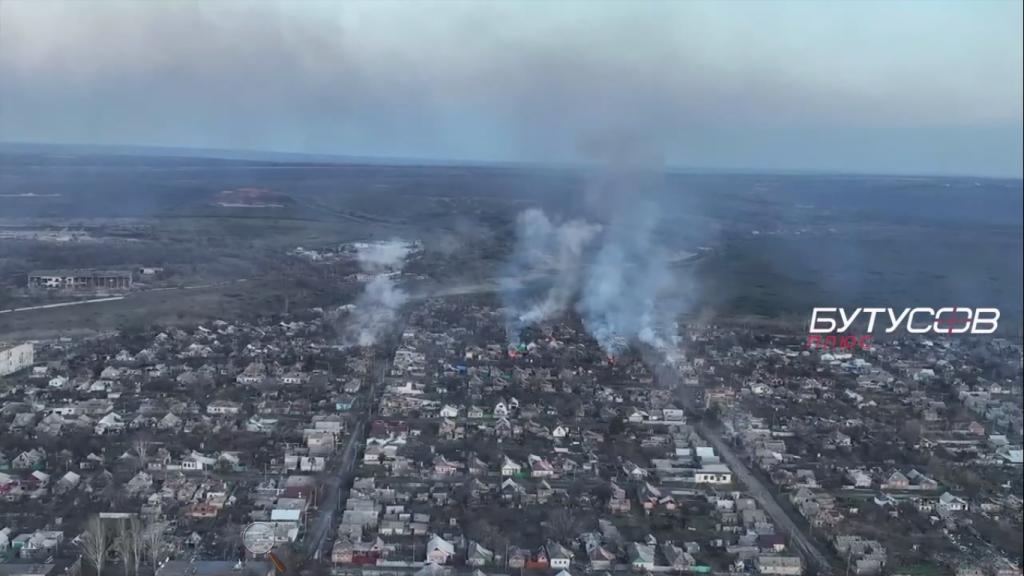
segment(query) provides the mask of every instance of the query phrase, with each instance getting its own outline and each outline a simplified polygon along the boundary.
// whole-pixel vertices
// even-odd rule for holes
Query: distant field
[[[10,339],[52,338],[63,336],[87,335],[116,330],[124,327],[203,322],[219,319],[227,319],[259,312],[283,311],[285,299],[283,290],[266,283],[252,283],[228,287],[222,286],[191,290],[178,290],[132,294],[121,300],[69,307],[0,314],[0,334]]]
[[[163,318],[203,311],[254,311],[280,293],[314,293],[322,301],[335,289],[281,261],[283,253],[296,246],[322,247],[355,240],[401,237],[421,239],[433,256],[412,268],[440,285],[482,281],[500,269],[512,246],[514,218],[525,207],[540,206],[556,217],[599,217],[604,207],[591,201],[586,176],[569,171],[526,168],[307,164],[116,156],[61,157],[7,152],[0,154],[0,194],[4,194],[3,225],[83,229],[106,241],[87,245],[14,239],[0,242],[0,309],[21,301],[16,292],[28,269],[73,266],[168,266],[182,285],[274,275],[271,285],[237,298],[208,295],[136,301],[123,307],[41,315],[40,323],[115,325],[137,308]],[[803,318],[812,306],[999,306],[1007,322],[1020,322],[1024,297],[1022,186],[1019,180],[836,176],[674,174],[663,177],[653,191],[636,192],[636,197],[656,201],[663,220],[657,236],[673,252],[714,249],[692,267],[697,291],[693,314],[730,317]],[[0,331],[27,329],[28,320],[3,320]]]

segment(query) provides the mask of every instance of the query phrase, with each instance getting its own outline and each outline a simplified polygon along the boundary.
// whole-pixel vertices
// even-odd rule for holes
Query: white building
[[[967,510],[968,506],[967,502],[961,498],[954,495],[948,492],[945,492],[939,497],[938,508],[940,512],[946,513],[961,512]]]
[[[116,412],[111,412],[98,421],[95,426],[94,431],[96,435],[103,435],[109,433],[117,433],[123,431],[125,427],[125,425],[120,416]]]
[[[304,472],[320,472],[325,470],[326,464],[325,458],[321,456],[304,456],[299,458],[299,469]]]
[[[515,462],[506,456],[503,460],[501,467],[501,475],[504,477],[514,476],[520,473],[522,469],[521,465]]]
[[[34,362],[34,347],[32,343],[27,343],[0,350],[0,376],[6,376],[31,366]]]
[[[240,403],[226,400],[215,400],[208,405],[206,410],[208,414],[215,415],[219,415],[238,414],[241,410],[242,407]]]
[[[730,484],[732,481],[732,474],[730,469],[724,464],[705,464],[694,473],[694,481],[699,484]]]
[[[804,571],[800,557],[790,556],[759,556],[755,562],[758,574],[784,576],[799,576]]]
[[[437,535],[433,535],[428,542],[425,549],[426,555],[425,562],[440,565],[447,563],[450,558],[455,554],[454,545]]]

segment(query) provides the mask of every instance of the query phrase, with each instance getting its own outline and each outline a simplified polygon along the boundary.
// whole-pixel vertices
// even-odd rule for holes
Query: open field
[[[221,284],[191,289],[172,289],[132,293],[120,299],[88,303],[77,306],[39,309],[0,314],[0,334],[12,339],[56,338],[62,336],[87,335],[111,331],[130,326],[147,326],[153,324],[176,324],[234,317],[257,312],[268,312],[275,308],[284,309],[284,291],[268,283],[241,283]]]
[[[25,274],[32,269],[90,267],[113,269],[158,266],[168,271],[147,289],[217,285],[205,290],[132,295],[127,300],[0,319],[0,332],[118,326],[143,313],[166,318],[264,310],[290,300],[324,306],[345,303],[350,295],[335,276],[347,273],[285,257],[296,246],[323,251],[351,241],[399,238],[421,240],[426,256],[405,269],[445,292],[495,284],[512,248],[516,215],[527,207],[539,207],[558,218],[581,217],[599,221],[614,209],[595,201],[585,176],[572,171],[518,167],[391,166],[229,161],[187,158],[32,154],[7,152],[0,156],[0,193],[5,193],[2,226],[7,235],[0,245],[0,310],[49,303],[24,292]],[[651,192],[637,193],[638,201],[656,200],[660,215],[659,242],[676,253],[711,249],[688,270],[689,312],[694,318],[806,318],[812,306],[999,306],[1006,324],[1019,327],[1024,290],[1024,264],[1004,257],[1022,250],[1021,181],[924,178],[694,174],[670,174]],[[221,286],[245,277],[254,281],[243,288]]]

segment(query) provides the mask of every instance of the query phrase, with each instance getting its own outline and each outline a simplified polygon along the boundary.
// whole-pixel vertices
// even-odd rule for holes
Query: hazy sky
[[[244,149],[432,159],[575,161],[593,157],[596,150],[641,148],[679,167],[1022,176],[1022,2],[654,2],[476,2],[412,3],[172,1],[120,2],[0,0],[0,141],[117,144]]]

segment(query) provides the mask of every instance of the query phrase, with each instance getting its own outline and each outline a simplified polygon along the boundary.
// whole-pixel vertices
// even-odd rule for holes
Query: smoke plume
[[[506,298],[506,330],[511,344],[518,343],[519,333],[524,327],[557,316],[568,309],[579,288],[585,250],[601,230],[601,226],[574,219],[563,223],[553,223],[543,211],[536,209],[529,209],[520,214],[517,220],[517,245],[510,263],[502,280],[502,291]],[[529,282],[539,277],[550,277],[548,286],[539,297],[529,295]]]
[[[516,345],[523,327],[552,318],[574,307],[588,332],[609,356],[617,356],[631,345],[641,344],[658,351],[668,362],[675,362],[679,356],[677,317],[690,302],[693,283],[687,274],[671,270],[668,250],[659,239],[660,213],[656,197],[659,186],[653,170],[640,161],[645,155],[631,156],[619,149],[612,154],[617,162],[590,183],[585,198],[601,225],[577,219],[560,224],[553,223],[542,210],[532,209],[520,214],[517,224],[517,244],[503,282],[509,342]],[[550,285],[539,299],[530,299],[524,284],[536,275],[551,275]]]
[[[668,293],[672,280],[666,250],[656,242],[654,235],[658,217],[654,204],[639,202],[613,216],[596,254],[585,270],[582,293],[577,307],[586,328],[609,356],[618,356],[628,345],[641,342],[662,350],[676,345],[674,322],[677,311]]]
[[[401,268],[410,251],[409,243],[399,240],[389,240],[391,241],[361,244],[357,246],[357,259],[365,272],[376,273],[391,271]]]
[[[365,275],[370,275],[363,292],[356,301],[348,323],[346,338],[349,345],[370,346],[376,344],[379,339],[395,322],[399,309],[408,299],[408,295],[395,284],[395,277],[400,273],[410,249],[410,245],[397,239],[386,242],[359,245],[357,251],[357,259]]]

